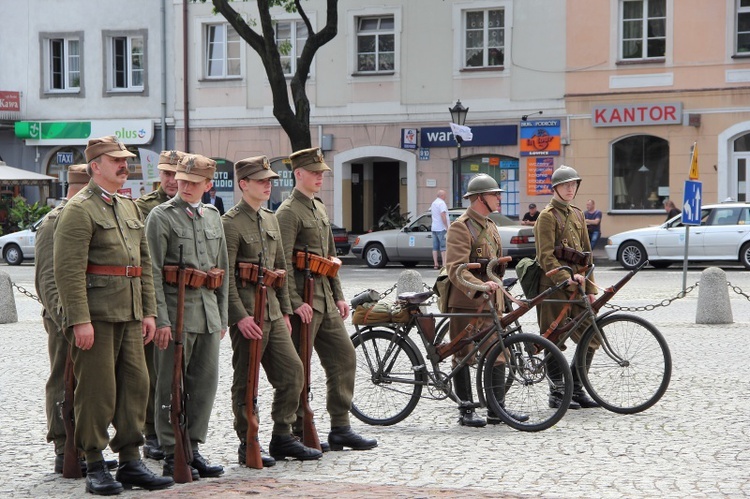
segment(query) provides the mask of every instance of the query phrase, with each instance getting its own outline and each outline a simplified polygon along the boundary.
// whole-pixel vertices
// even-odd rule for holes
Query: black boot
[[[584,389],[577,370],[575,364],[571,364],[571,370],[573,375],[574,387],[572,401],[578,404],[582,408],[595,408],[600,407],[598,403],[589,397]],[[587,373],[590,368],[595,350],[588,349],[586,353],[585,360],[585,367]]]
[[[87,492],[97,495],[114,495],[122,493],[124,489],[123,484],[115,480],[111,475],[109,470],[103,461],[98,461],[87,464],[86,484],[85,488]]]
[[[220,465],[212,465],[200,454],[198,450],[194,448],[193,453],[193,459],[190,464],[190,466],[197,470],[200,477],[207,478],[218,477],[224,474],[224,468]]]
[[[306,460],[315,460],[322,457],[322,451],[304,446],[297,438],[292,435],[279,435],[273,434],[269,446],[269,452],[274,459],[279,460],[287,459],[287,457],[303,461]]]
[[[348,447],[354,450],[368,450],[377,447],[377,440],[373,439],[368,439],[354,432],[350,426],[341,426],[337,427],[331,427],[331,431],[328,436],[328,440],[331,450],[336,451],[341,451],[344,447]]]
[[[163,477],[174,477],[174,454],[170,454],[165,456],[163,467]],[[199,480],[200,476],[199,471],[189,464],[188,465],[191,472],[192,480],[195,481]]]
[[[492,385],[495,396],[504,412],[512,418],[520,422],[524,422],[529,420],[529,415],[522,413],[506,409],[504,402],[505,392],[505,373],[504,366],[496,366],[493,370],[491,378]],[[502,421],[499,416],[495,414],[493,410],[489,407],[487,417],[487,423],[495,425],[502,423]]]
[[[264,468],[268,468],[273,466],[276,464],[276,460],[272,457],[268,455],[266,451],[261,446],[261,457],[262,463]],[[238,448],[238,461],[240,465],[246,465],[246,455],[247,451],[245,442],[242,440]]]
[[[142,460],[138,459],[121,463],[116,474],[116,479],[126,488],[138,487],[148,490],[161,490],[172,486],[176,482],[170,477],[160,477],[156,475],[143,464]]]
[[[329,452],[331,449],[329,444],[327,441],[321,440],[320,443],[321,447],[321,451],[324,453]],[[303,434],[302,430],[293,430],[293,436],[297,438],[301,441],[303,441]]]
[[[54,472],[60,475],[63,471],[64,463],[64,454],[57,454],[55,460]],[[106,458],[103,462],[106,467],[110,470],[116,469],[118,465],[118,461],[116,459],[106,460]],[[79,463],[80,461],[81,472],[84,477],[87,472],[87,466],[86,462],[84,458],[80,458]]]
[[[157,435],[152,435],[145,436],[145,442],[143,446],[143,454],[144,458],[156,460],[161,460],[165,458],[165,454],[158,441]]]
[[[558,408],[561,406],[564,394],[564,379],[562,371],[553,358],[550,358],[547,362],[547,371],[550,382],[550,392],[548,400],[550,408]],[[567,409],[580,409],[581,407],[577,402],[571,401]]]
[[[471,386],[471,375],[469,366],[464,366],[459,370],[454,378],[454,390],[457,397],[460,400],[458,408],[459,412],[459,417],[458,421],[460,425],[472,427],[484,427],[488,423],[484,419],[477,415],[475,411],[476,406],[473,401]]]

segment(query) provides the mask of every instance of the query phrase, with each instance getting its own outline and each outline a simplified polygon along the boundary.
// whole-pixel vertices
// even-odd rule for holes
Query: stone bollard
[[[0,270],[0,324],[14,323],[18,321],[18,317],[11,280],[10,275]]]
[[[714,267],[709,267],[702,272],[699,287],[699,292],[696,319],[696,324],[728,324],[733,323],[733,318],[729,296],[726,274],[722,269]]]

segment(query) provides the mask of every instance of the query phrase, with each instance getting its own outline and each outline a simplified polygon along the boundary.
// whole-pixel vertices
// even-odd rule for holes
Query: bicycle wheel
[[[563,417],[571,401],[573,390],[572,374],[564,356],[554,344],[542,336],[525,333],[509,335],[494,346],[484,360],[484,391],[489,409],[499,416],[509,426],[522,431],[539,431],[547,429],[554,425]],[[551,380],[548,371],[549,362],[556,362],[562,375],[563,387],[556,388],[563,393],[561,407],[551,408],[548,400]],[[529,419],[522,421],[510,416],[508,412],[526,415]]]
[[[634,414],[645,410],[652,406],[663,396],[670,382],[672,366],[671,355],[666,341],[656,327],[646,320],[636,316],[627,314],[614,314],[602,318],[597,324],[605,339],[593,356],[589,370],[585,366],[585,355],[591,342],[601,338],[592,326],[583,337],[577,349],[575,365],[583,385],[593,399],[606,409],[620,414]]]
[[[353,339],[357,362],[354,392],[351,411],[356,418],[370,425],[393,425],[405,419],[414,409],[419,401],[425,379],[424,364],[420,354],[406,341],[391,331],[371,329],[356,335]]]

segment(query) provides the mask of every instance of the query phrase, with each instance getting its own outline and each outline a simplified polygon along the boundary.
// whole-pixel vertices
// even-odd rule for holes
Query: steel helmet
[[[560,184],[565,183],[572,181],[577,181],[579,187],[582,180],[575,169],[571,167],[565,165],[561,165],[558,169],[553,172],[551,180],[552,180],[552,188],[553,188]]]
[[[467,187],[467,191],[463,196],[464,199],[471,197],[469,196],[485,193],[505,192],[498,185],[497,181],[488,174],[481,173],[474,176],[469,182]]]

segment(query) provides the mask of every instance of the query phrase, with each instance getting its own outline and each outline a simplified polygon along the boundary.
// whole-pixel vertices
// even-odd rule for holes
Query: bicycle
[[[419,309],[433,297],[433,291],[399,294],[398,302],[409,310],[409,322],[358,325],[351,338],[355,347],[358,369],[351,412],[360,420],[370,425],[393,425],[403,420],[411,414],[421,398],[440,400],[448,398],[460,404],[452,386],[452,379],[461,368],[473,362],[477,363],[476,386],[479,401],[475,407],[489,407],[503,422],[516,429],[524,431],[541,431],[553,426],[564,416],[572,397],[572,375],[562,352],[550,341],[539,335],[522,333],[517,319],[563,285],[551,288],[530,302],[526,310],[518,309],[503,318],[499,317],[488,285],[478,286],[461,279],[463,285],[482,293],[491,308],[487,313],[424,313]],[[468,328],[449,343],[436,334],[435,318],[472,317],[492,317],[490,325],[479,331]],[[564,367],[562,382],[563,401],[559,407],[550,408],[547,402],[548,385],[547,364],[553,361]],[[447,373],[441,370],[440,363],[467,345],[473,345],[470,352],[458,360],[457,365]],[[504,366],[496,381],[487,383],[486,375],[498,376],[498,372],[484,367],[495,364]],[[413,330],[421,340],[429,365],[410,335]],[[507,259],[495,259],[488,266],[488,274],[494,275],[493,268]],[[466,268],[477,268],[480,264],[462,264],[459,273]],[[516,419],[508,413],[523,414],[527,419]],[[428,395],[421,394],[426,387]]]
[[[630,271],[620,281],[605,289],[602,295],[592,303],[587,298],[583,284],[578,283],[567,300],[547,299],[548,303],[566,303],[555,322],[566,316],[572,304],[580,304],[585,308],[574,317],[555,327],[554,323],[542,334],[563,350],[567,339],[586,325],[574,354],[572,369],[576,370],[583,387],[600,406],[615,413],[632,414],[644,411],[658,402],[667,390],[671,377],[672,363],[670,350],[664,337],[656,327],[645,319],[631,314],[619,313],[613,310],[597,316],[599,310],[641,269],[649,262],[645,261],[637,268]],[[586,355],[590,348],[601,352],[593,355],[588,369]],[[549,273],[565,271],[574,276],[571,267],[562,266]],[[585,272],[587,280],[595,268],[592,264]],[[514,303],[523,305],[523,301],[515,300],[507,294]]]

